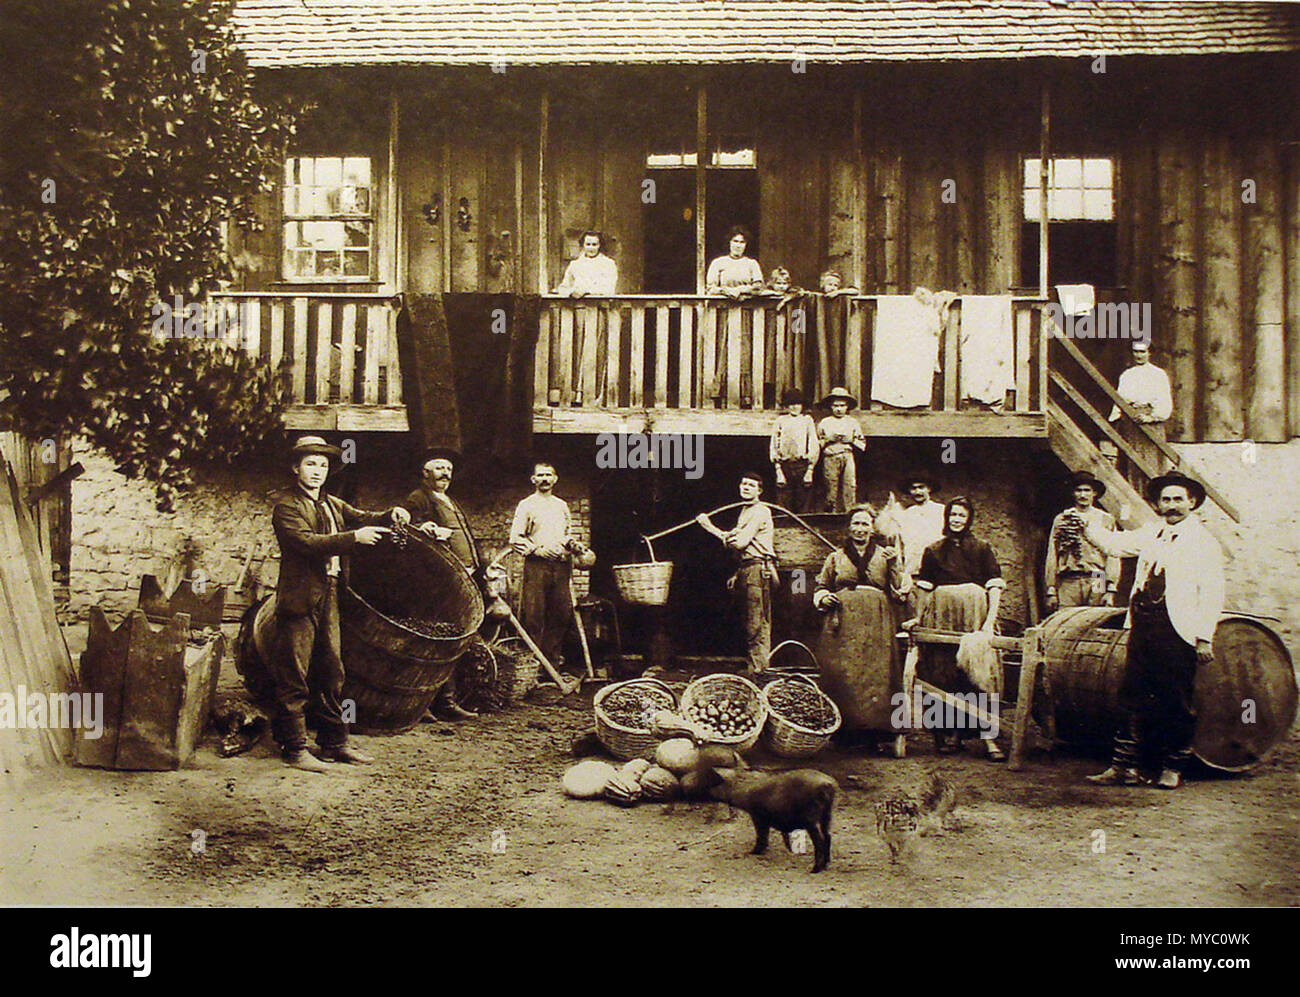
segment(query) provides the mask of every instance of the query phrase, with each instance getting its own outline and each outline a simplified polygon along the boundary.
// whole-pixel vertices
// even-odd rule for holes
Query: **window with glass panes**
[[[1113,287],[1117,281],[1117,229],[1115,221],[1115,159],[1108,157],[1059,157],[1048,160],[1049,283],[1088,283],[1101,287]],[[1022,187],[1024,209],[1021,246],[1021,282],[1027,287],[1038,283],[1038,251],[1041,196],[1039,185],[1040,159],[1027,156],[1024,160]]]
[[[291,281],[363,281],[372,279],[375,224],[372,169],[370,157],[292,157],[286,163],[283,190],[283,245],[282,278]]]

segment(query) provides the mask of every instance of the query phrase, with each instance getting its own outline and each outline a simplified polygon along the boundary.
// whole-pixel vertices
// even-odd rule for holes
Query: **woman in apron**
[[[850,510],[848,538],[827,557],[817,578],[812,604],[826,615],[816,652],[823,689],[840,707],[844,730],[872,730],[891,734],[892,695],[901,688],[902,663],[895,637],[899,620],[899,609],[908,589],[899,539],[879,536],[875,533],[876,510],[869,504],[860,504]]]
[[[993,633],[1004,582],[997,559],[990,545],[970,532],[975,514],[971,501],[958,495],[945,504],[944,538],[926,548],[915,582],[920,600],[919,627],[953,631]],[[955,645],[922,644],[919,651],[916,676],[945,691],[960,694],[982,691],[959,666]],[[954,730],[938,727],[933,730],[937,750],[943,754],[957,749],[960,739],[979,735],[979,730],[969,726]],[[984,740],[990,760],[1001,761],[1006,757],[991,737]]]

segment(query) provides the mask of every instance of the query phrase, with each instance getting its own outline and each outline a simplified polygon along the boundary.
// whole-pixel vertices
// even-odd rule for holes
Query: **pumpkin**
[[[682,775],[695,767],[699,759],[699,753],[693,741],[687,738],[675,738],[659,743],[655,753],[655,760],[658,765],[676,775]]]
[[[627,807],[634,806],[640,799],[642,795],[641,787],[636,780],[625,773],[616,773],[603,790],[605,798],[618,805]]]
[[[629,777],[633,782],[638,782],[644,773],[651,768],[652,763],[648,760],[643,758],[637,758],[629,761],[620,769],[620,774]]]
[[[673,799],[680,793],[680,785],[676,776],[668,770],[660,766],[656,765],[648,769],[641,778],[640,783],[644,798],[649,800],[664,801]]]
[[[599,797],[604,791],[611,780],[618,774],[613,765],[600,760],[588,759],[571,766],[562,777],[562,787],[565,794],[573,798],[584,799]]]

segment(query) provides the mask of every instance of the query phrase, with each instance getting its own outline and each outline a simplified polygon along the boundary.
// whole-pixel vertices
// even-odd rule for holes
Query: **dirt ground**
[[[1097,788],[1080,782],[1098,761],[1064,753],[1034,755],[1018,774],[974,756],[935,756],[928,738],[914,737],[904,760],[859,749],[826,752],[815,764],[840,780],[831,868],[811,876],[811,854],[790,855],[775,836],[766,856],[750,856],[752,829],[743,813],[728,821],[710,804],[643,804],[627,811],[601,801],[569,801],[558,789],[572,737],[590,725],[590,701],[557,701],[554,688],[505,713],[458,725],[430,724],[399,736],[357,739],[379,762],[319,776],[285,768],[268,742],[235,759],[218,758],[210,741],[177,773],[123,773],[71,768],[41,772],[0,798],[0,899],[2,903],[188,905],[964,905],[1300,905],[1300,739],[1295,735],[1249,777],[1199,778],[1177,792]],[[894,868],[875,830],[873,803],[899,791],[915,791],[936,768],[957,785],[959,828],[916,838],[906,861]],[[759,756],[758,767],[782,764]]]

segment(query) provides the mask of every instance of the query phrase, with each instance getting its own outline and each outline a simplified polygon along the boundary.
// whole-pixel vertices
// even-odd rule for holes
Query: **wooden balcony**
[[[211,295],[209,325],[219,330],[225,342],[259,356],[274,366],[288,364],[291,383],[291,401],[284,423],[291,430],[407,431],[407,413],[403,402],[396,334],[397,311],[388,295],[334,293],[309,295],[266,292],[228,292]]]
[[[739,303],[715,297],[629,295],[597,299],[547,297],[541,318],[534,373],[534,432],[547,433],[653,432],[768,435],[783,391],[794,387],[809,397],[836,384],[846,386],[864,406],[856,413],[868,436],[991,437],[1046,437],[1046,351],[1039,299],[1013,298],[1014,384],[999,408],[961,401],[961,299],[949,310],[939,338],[939,364],[930,405],[902,410],[870,402],[877,296],[806,297],[787,303],[759,298]]]

